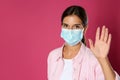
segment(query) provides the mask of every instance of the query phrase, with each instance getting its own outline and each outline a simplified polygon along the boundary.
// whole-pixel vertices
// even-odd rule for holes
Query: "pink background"
[[[89,26],[88,30],[86,34],[87,39],[90,38],[94,39],[95,33],[96,28],[99,26],[106,25],[109,29],[109,30],[112,34],[112,41],[111,48],[109,56],[109,58],[114,69],[120,74],[120,54],[119,50],[120,46],[120,4],[119,6],[120,1],[118,0],[40,0],[1,0],[0,3],[0,80],[47,80],[47,57],[49,52],[55,48],[59,47],[63,44],[63,40],[60,37],[60,30],[61,26],[60,25],[60,21],[61,15],[64,9],[69,6],[74,4],[83,6],[86,10],[88,14],[89,20]]]

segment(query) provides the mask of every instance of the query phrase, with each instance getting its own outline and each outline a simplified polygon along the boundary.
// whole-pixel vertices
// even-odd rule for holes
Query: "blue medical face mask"
[[[61,34],[61,38],[63,38],[68,45],[73,46],[79,43],[79,41],[80,43],[83,37],[83,33],[84,29],[76,29],[70,30],[72,29],[66,29],[62,28]]]

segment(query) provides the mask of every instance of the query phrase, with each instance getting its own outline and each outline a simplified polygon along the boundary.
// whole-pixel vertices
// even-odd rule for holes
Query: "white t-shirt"
[[[72,80],[73,67],[73,63],[72,59],[63,59],[65,64],[64,67],[60,80]]]

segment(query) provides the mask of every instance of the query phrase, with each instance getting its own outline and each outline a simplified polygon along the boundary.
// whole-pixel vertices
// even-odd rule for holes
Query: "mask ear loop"
[[[83,27],[82,32],[84,32],[84,28]]]

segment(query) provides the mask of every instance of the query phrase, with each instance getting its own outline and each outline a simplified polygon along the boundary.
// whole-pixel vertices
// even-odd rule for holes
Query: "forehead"
[[[69,15],[71,16],[68,16],[63,19],[63,23],[70,24],[77,24],[82,23],[82,21],[78,16],[74,15]]]

